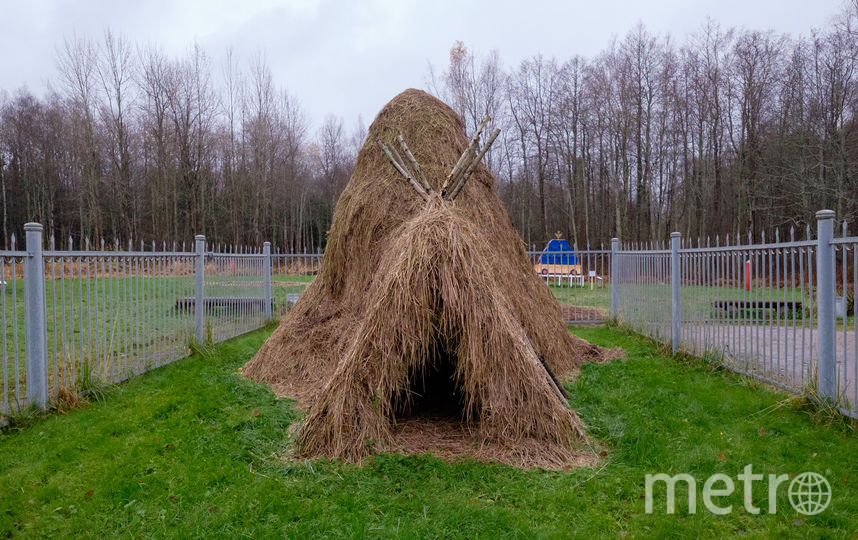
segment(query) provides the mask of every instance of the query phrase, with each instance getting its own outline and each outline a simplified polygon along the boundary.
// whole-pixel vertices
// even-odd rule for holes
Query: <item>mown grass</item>
[[[288,400],[277,400],[266,387],[243,379],[237,371],[269,335],[270,329],[246,335],[113,388],[101,402],[12,429],[0,436],[0,535],[23,537],[65,536],[192,537],[495,537],[662,538],[715,537],[743,534],[750,537],[854,538],[858,529],[858,443],[849,423],[830,421],[787,396],[694,360],[678,360],[661,354],[656,344],[614,328],[573,329],[574,333],[601,345],[625,347],[629,358],[602,365],[586,365],[575,382],[567,384],[573,407],[581,413],[593,438],[605,444],[608,452],[598,467],[567,471],[524,471],[505,466],[464,461],[451,464],[428,456],[379,455],[361,467],[330,461],[290,462],[280,457],[290,444],[287,426],[299,417]],[[833,486],[833,503],[823,514],[807,517],[794,513],[782,489],[776,515],[741,514],[741,493],[720,501],[734,504],[733,513],[719,517],[700,509],[692,516],[681,501],[676,515],[665,515],[661,497],[652,516],[643,511],[645,474],[689,472],[700,482],[716,471],[735,477],[750,462],[758,473],[798,473],[808,470],[824,473]],[[754,501],[765,508],[765,494],[758,486]]]
[[[611,300],[611,285],[608,283],[600,285],[596,280],[592,285],[592,289],[589,281],[585,279],[584,285],[579,285],[577,282],[570,285],[566,282],[559,283],[555,281],[549,281],[549,287],[556,299],[564,304],[581,307],[596,308],[605,314],[610,310]]]

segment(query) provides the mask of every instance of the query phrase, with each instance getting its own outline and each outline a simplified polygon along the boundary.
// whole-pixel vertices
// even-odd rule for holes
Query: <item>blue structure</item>
[[[553,239],[547,244],[540,257],[539,263],[545,265],[578,265],[579,261],[570,247],[568,241],[563,239]]]

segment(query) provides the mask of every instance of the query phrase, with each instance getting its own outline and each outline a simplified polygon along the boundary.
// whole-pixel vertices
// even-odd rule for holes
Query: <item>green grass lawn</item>
[[[793,287],[770,288],[762,287],[748,291],[735,287],[716,287],[682,286],[681,291],[681,308],[684,321],[700,323],[716,322],[720,324],[769,324],[792,325],[794,318],[797,325],[815,325],[815,300],[810,290]],[[551,278],[547,282],[555,298],[563,304],[594,309],[606,319],[611,307],[611,283],[606,283],[602,286],[595,282],[593,288],[588,281],[582,286]],[[628,307],[635,305],[645,310],[657,305],[663,308],[658,314],[646,313],[650,317],[670,318],[671,293],[669,284],[635,284],[627,283],[620,286],[620,303]],[[728,313],[713,303],[726,302],[801,302],[801,309],[779,313],[770,309],[740,309]],[[850,315],[846,319],[846,327],[851,330],[855,328],[854,316]],[[838,328],[842,330],[844,323],[843,319],[837,319]]]
[[[206,537],[482,537],[679,538],[742,535],[750,537],[854,538],[858,529],[858,441],[848,425],[823,421],[787,396],[696,361],[681,361],[662,355],[653,343],[612,327],[572,329],[574,333],[601,345],[625,347],[629,358],[603,365],[585,365],[578,380],[567,384],[572,404],[586,422],[591,436],[609,449],[599,466],[567,471],[525,471],[506,466],[463,461],[451,464],[428,456],[379,455],[361,467],[329,461],[291,462],[278,457],[290,446],[287,428],[298,416],[289,400],[276,400],[267,387],[243,379],[237,371],[257,350],[271,330],[261,330],[214,347],[208,354],[185,359],[109,389],[103,401],[6,430],[0,437],[0,535],[26,538],[51,536]],[[824,474],[832,484],[833,500],[828,510],[814,517],[800,516],[788,504],[785,488],[779,492],[777,515],[741,514],[741,491],[720,501],[734,504],[733,513],[718,517],[704,510],[698,494],[698,513],[690,516],[683,501],[675,515],[665,515],[663,492],[652,515],[644,513],[644,481],[646,473],[691,473],[700,484],[713,472],[722,472],[734,478],[749,462],[758,473],[793,474],[811,470]],[[758,486],[754,501],[765,508],[765,495]]]
[[[571,286],[567,284],[558,284],[555,282],[550,282],[549,287],[557,300],[564,304],[575,306],[584,307],[595,308],[606,314],[610,311],[611,303],[611,285],[608,283],[600,287],[598,282],[594,282],[592,290],[589,282],[585,282],[583,287],[574,282]]]

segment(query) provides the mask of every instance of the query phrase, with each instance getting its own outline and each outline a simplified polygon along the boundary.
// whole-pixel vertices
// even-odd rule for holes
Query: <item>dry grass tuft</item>
[[[481,165],[453,203],[434,197],[425,203],[396,173],[373,142],[378,138],[391,142],[401,131],[436,191],[468,143],[460,118],[445,104],[421,91],[407,90],[392,100],[377,116],[357,160],[356,170],[337,205],[325,257],[319,275],[244,371],[248,377],[271,384],[279,394],[296,398],[309,414],[298,432],[299,451],[302,456],[325,456],[357,461],[377,451],[400,451],[403,445],[397,441],[424,409],[441,405],[443,421],[431,425],[438,429],[460,424],[475,449],[474,456],[525,466],[557,467],[582,464],[581,449],[586,442],[580,419],[568,406],[557,378],[573,372],[581,362],[599,358],[603,351],[568,334],[555,298],[533,271],[523,246],[492,186],[492,175]],[[425,439],[414,451],[433,448]],[[438,435],[438,450],[443,451],[445,437]]]
[[[64,414],[69,411],[79,409],[88,403],[88,400],[78,392],[63,385],[61,385],[58,389],[56,397],[52,400],[52,407],[60,414]]]

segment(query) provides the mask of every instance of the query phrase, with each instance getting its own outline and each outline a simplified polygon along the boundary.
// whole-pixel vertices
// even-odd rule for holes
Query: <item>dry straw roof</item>
[[[379,451],[431,452],[444,457],[464,455],[522,466],[561,467],[589,462],[592,458],[579,418],[569,407],[557,378],[574,371],[581,362],[604,357],[603,351],[568,334],[554,297],[533,271],[522,243],[492,187],[493,176],[477,162],[453,201],[440,196],[445,179],[469,145],[461,119],[447,105],[420,90],[406,90],[386,105],[373,122],[351,179],[337,205],[320,273],[244,371],[248,377],[270,384],[279,395],[295,398],[308,414],[297,428],[297,452],[303,456],[325,456],[357,461]],[[403,151],[398,161],[414,180],[408,182],[379,148],[377,140],[395,149],[400,133],[420,167],[419,174]],[[414,183],[420,184],[428,196],[419,195]]]

